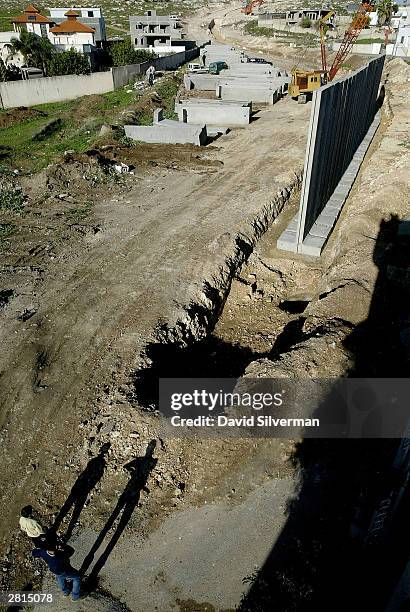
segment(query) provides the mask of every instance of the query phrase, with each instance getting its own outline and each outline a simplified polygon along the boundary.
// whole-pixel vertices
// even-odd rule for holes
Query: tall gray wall
[[[298,244],[302,243],[325,206],[351,161],[356,150],[369,129],[375,115],[377,97],[385,56],[380,56],[351,75],[322,87],[314,92],[309,128],[298,224],[296,239]]]

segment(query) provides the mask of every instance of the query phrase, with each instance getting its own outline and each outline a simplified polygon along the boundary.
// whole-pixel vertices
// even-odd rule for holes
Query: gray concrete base
[[[250,102],[238,102],[218,100],[211,100],[197,99],[193,98],[192,100],[181,100],[175,104],[175,111],[178,116],[180,122],[195,124],[237,126],[247,125],[250,123],[251,109],[252,107]]]
[[[255,103],[266,103],[272,105],[276,103],[281,98],[282,92],[282,88],[280,84],[276,89],[273,84],[259,85],[253,86],[245,82],[243,85],[225,84],[217,86],[217,96],[223,100],[238,101],[248,100]]]
[[[299,244],[297,242],[297,234],[298,214],[294,217],[286,229],[281,235],[277,241],[277,249],[319,257],[334,227],[358,173],[366,153],[371,142],[380,123],[380,114],[378,111],[367,133],[355,153],[349,165],[325,207],[310,230],[303,242]]]
[[[125,125],[124,127],[126,136],[134,140],[143,142],[163,144],[193,144],[199,146],[207,145],[208,136],[206,125],[199,125],[183,123],[162,118],[162,110],[157,108],[154,112],[154,126]]]

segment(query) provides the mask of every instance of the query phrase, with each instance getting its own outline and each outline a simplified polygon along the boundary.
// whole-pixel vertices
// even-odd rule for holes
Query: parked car
[[[223,61],[217,61],[209,64],[209,73],[212,74],[216,75],[220,74],[221,71],[224,70],[228,69],[228,65]]]
[[[252,58],[248,58],[248,63],[268,64],[270,65],[272,65],[272,62],[268,61],[263,58],[254,57]]]
[[[208,68],[204,66],[199,63],[189,63],[188,66],[188,72],[193,73],[208,73]]]

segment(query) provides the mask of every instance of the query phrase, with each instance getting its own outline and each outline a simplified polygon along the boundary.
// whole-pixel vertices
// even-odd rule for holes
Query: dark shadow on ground
[[[157,343],[147,346],[146,356],[152,361],[153,366],[137,371],[133,377],[135,398],[140,405],[145,407],[158,405],[158,378],[211,378],[230,377],[234,378],[242,375],[249,362],[263,356],[246,347],[222,341],[214,336],[210,335],[205,339],[187,347],[180,347],[175,344]]]
[[[144,457],[138,457],[123,467],[130,473],[130,478],[113,511],[97,538],[91,549],[85,558],[79,571],[83,576],[87,571],[94,561],[95,556],[115,522],[119,519],[114,532],[105,548],[95,563],[88,577],[85,582],[85,591],[94,589],[97,583],[97,577],[117,543],[128,523],[140,499],[141,491],[146,489],[146,486],[149,475],[156,465],[158,460],[153,455],[156,445],[156,441],[152,440],[148,445]]]
[[[279,612],[360,611],[383,612],[407,563],[410,540],[408,521],[410,514],[410,496],[407,482],[408,474],[392,465],[400,440],[388,439],[304,439],[297,445],[293,460],[300,473],[300,487],[287,509],[288,516],[286,524],[262,568],[244,581],[251,585],[238,608],[239,612]],[[409,356],[407,331],[410,327],[408,303],[410,291],[410,227],[394,217],[381,224],[374,248],[374,260],[379,272],[367,320],[354,328],[345,341],[354,358],[354,365],[348,373],[349,377],[408,377]],[[369,531],[375,509],[391,492],[397,503],[385,519],[384,529],[379,532]]]
[[[95,487],[101,479],[104,473],[106,465],[106,457],[111,445],[107,443],[102,446],[98,455],[90,460],[85,469],[76,480],[66,501],[61,508],[50,531],[55,534],[58,530],[61,524],[72,508],[72,513],[70,521],[65,533],[60,535],[63,541],[68,541],[78,520],[90,493]]]

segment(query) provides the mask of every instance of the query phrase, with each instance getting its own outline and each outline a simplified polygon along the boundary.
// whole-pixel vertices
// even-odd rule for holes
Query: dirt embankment
[[[163,341],[183,343],[204,336],[214,323],[235,271],[298,184],[304,154],[308,109],[284,100],[259,112],[249,128],[234,130],[211,148],[195,152],[189,147],[135,147],[135,151],[108,142],[90,155],[72,156],[39,175],[20,179],[28,198],[21,212],[5,211],[3,223],[14,225],[14,234],[4,238],[4,263],[1,276],[4,290],[2,376],[2,419],[3,487],[13,501],[2,501],[2,535],[6,554],[2,576],[5,586],[22,585],[34,575],[27,544],[15,528],[19,508],[32,501],[49,523],[64,502],[78,474],[82,472],[103,441],[112,441],[110,469],[80,522],[99,529],[127,482],[124,464],[144,455],[149,440],[156,437],[158,466],[153,474],[149,505],[142,503],[144,517],[137,518],[148,529],[179,504],[178,498],[202,499],[219,494],[212,465],[218,465],[225,497],[233,488],[227,476],[240,455],[256,453],[251,444],[230,449],[228,462],[222,449],[175,440],[160,442],[155,415],[139,410],[150,405],[136,393],[144,386],[151,394],[157,385],[158,363],[164,371],[175,365],[183,376],[179,351],[166,357]],[[115,176],[112,161],[131,163],[134,174]],[[287,142],[287,155],[271,146],[275,137]]]
[[[46,117],[46,113],[38,109],[34,109],[25,107],[19,107],[0,114],[0,128],[7,128],[34,118],[42,117]]]
[[[408,373],[407,315],[402,301],[398,296],[406,284],[406,232],[404,223],[408,216],[409,188],[407,170],[410,154],[403,125],[408,124],[409,67],[402,59],[387,61],[385,72],[386,97],[381,125],[325,251],[320,259],[291,258],[276,250],[274,245],[286,222],[285,218],[274,224],[264,237],[234,283],[223,314],[216,328],[217,336],[226,341],[240,343],[263,357],[247,367],[248,375],[336,376],[345,374],[399,376]],[[243,325],[251,319],[253,327]],[[386,360],[390,348],[393,354]]]

